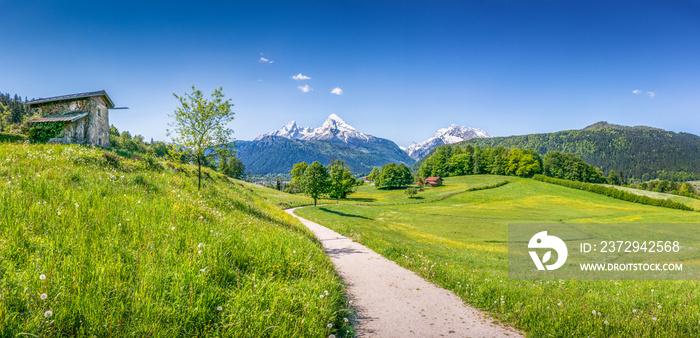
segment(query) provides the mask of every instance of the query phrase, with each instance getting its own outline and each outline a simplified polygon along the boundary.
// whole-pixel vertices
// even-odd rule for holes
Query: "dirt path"
[[[492,324],[493,320],[475,308],[465,305],[463,301],[453,293],[424,280],[413,272],[402,267],[362,245],[323,226],[295,215],[294,208],[285,211],[297,218],[306,226],[311,229],[322,243],[326,252],[333,262],[339,274],[346,284],[349,297],[357,311],[357,321],[356,328],[358,336],[376,337],[519,337],[523,334],[511,328],[498,324]]]

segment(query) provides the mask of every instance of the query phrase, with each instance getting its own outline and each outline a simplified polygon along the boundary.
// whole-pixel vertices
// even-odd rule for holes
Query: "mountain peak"
[[[341,118],[335,114],[330,114],[321,126],[317,128],[309,128],[311,127],[302,128],[297,125],[295,121],[292,121],[280,129],[275,131],[258,136],[256,140],[262,139],[265,136],[279,136],[291,139],[337,141],[345,143],[356,141],[367,141],[371,137],[358,131],[353,127],[349,125]]]
[[[438,129],[433,137],[421,143],[414,142],[408,147],[405,150],[408,155],[414,159],[418,160],[429,153],[430,150],[436,146],[446,144],[452,144],[468,140],[472,138],[487,138],[491,137],[489,134],[482,130],[477,128],[472,128],[455,124],[451,124],[450,127]]]

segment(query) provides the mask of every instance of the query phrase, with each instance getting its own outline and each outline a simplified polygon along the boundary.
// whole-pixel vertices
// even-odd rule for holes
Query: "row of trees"
[[[545,176],[575,181],[594,183],[607,183],[615,185],[626,185],[624,173],[610,170],[607,179],[601,170],[585,162],[579,157],[573,154],[556,151],[548,152],[542,157],[532,149],[508,149],[504,147],[481,147],[468,144],[464,147],[453,145],[443,146],[425,160],[419,169],[418,175],[422,177],[437,176],[443,177],[478,174],[513,175],[523,177],[531,177],[536,174],[544,174]]]
[[[542,158],[532,149],[507,149],[503,147],[474,147],[468,144],[464,147],[447,145],[441,147],[423,163],[419,169],[419,176],[423,177],[438,176],[443,177],[479,174],[514,175],[524,177],[530,177],[542,171]]]
[[[291,185],[298,189],[302,192],[307,194],[314,199],[314,206],[318,205],[316,200],[323,196],[327,196],[334,199],[344,199],[350,194],[355,191],[355,187],[362,184],[364,181],[355,179],[352,172],[343,160],[338,159],[331,162],[328,167],[322,165],[320,162],[316,161],[309,165],[305,162],[295,164],[290,174],[292,178]]]
[[[8,93],[0,93],[0,132],[4,131],[7,132],[14,129],[19,129],[19,125],[25,121],[31,114],[29,109],[24,104],[26,101],[26,97],[24,100],[16,94],[13,96]]]

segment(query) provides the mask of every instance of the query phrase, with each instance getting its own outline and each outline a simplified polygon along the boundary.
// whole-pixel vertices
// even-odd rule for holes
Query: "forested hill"
[[[700,137],[689,133],[677,133],[656,128],[641,126],[629,127],[599,122],[580,130],[570,130],[551,133],[516,136],[475,139],[459,143],[462,147],[469,143],[475,146],[502,146],[508,148],[533,149],[542,155],[551,151],[558,151],[572,153],[580,157],[586,162],[600,168],[606,175],[609,170],[623,172],[626,177],[642,179],[660,178],[680,181],[700,178]],[[417,163],[415,167],[419,167],[421,163]]]

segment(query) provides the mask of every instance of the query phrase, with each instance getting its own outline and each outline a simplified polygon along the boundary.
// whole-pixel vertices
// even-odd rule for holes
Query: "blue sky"
[[[601,120],[628,125],[649,125],[679,132],[700,133],[700,1],[515,1],[511,0],[451,1],[193,1],[0,1],[0,43],[0,91],[34,98],[105,89],[117,105],[131,108],[111,112],[110,120],[117,128],[158,140],[167,140],[165,130],[177,103],[172,93],[184,94],[193,84],[207,93],[220,86],[235,105],[236,118],[231,125],[237,139],[248,140],[295,120],[302,126],[318,126],[333,112],[363,132],[395,141],[402,146],[429,138],[437,129],[453,123],[481,128],[496,136],[578,129]],[[342,96],[331,93],[334,88],[342,88]],[[298,73],[311,79],[293,80]]]

